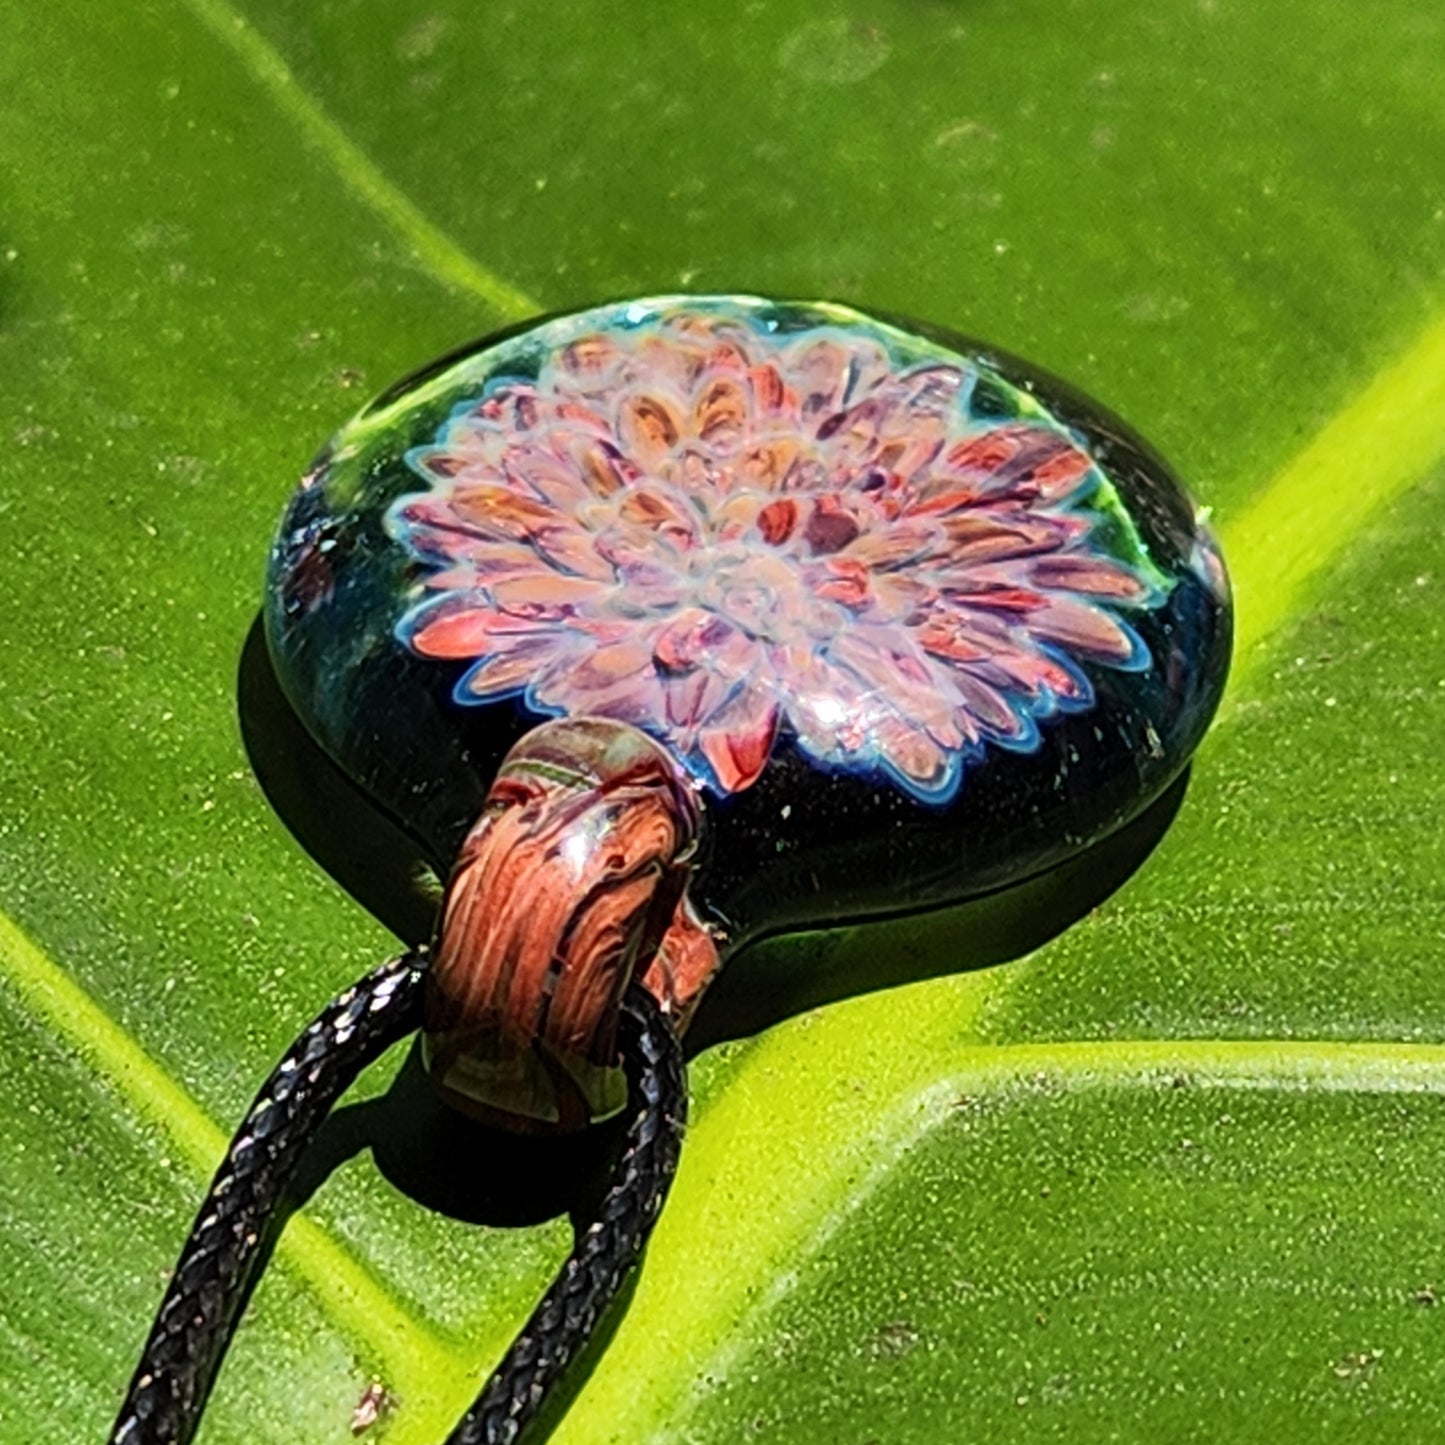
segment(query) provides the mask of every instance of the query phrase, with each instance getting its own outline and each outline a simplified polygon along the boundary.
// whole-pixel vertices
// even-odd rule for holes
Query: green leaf
[[[0,56],[0,371],[9,405],[0,478],[6,620],[0,650],[0,1036],[7,1060],[0,1176],[0,1440],[102,1438],[201,1190],[251,1092],[302,1020],[395,943],[293,843],[253,781],[237,729],[236,663],[256,611],[265,548],[294,476],[367,394],[465,338],[537,310],[684,287],[837,297],[935,320],[1028,356],[1109,402],[1169,454],[1220,520],[1241,608],[1235,682],[1172,830],[1127,886],[1065,935],[1024,958],[972,973],[956,919],[771,945],[794,970],[913,950],[961,964],[941,977],[828,1005],[694,1062],[695,1120],[680,1175],[624,1318],[554,1436],[556,1442],[1067,1439],[1434,1439],[1442,1427],[1445,1333],[1434,1164],[1445,1141],[1445,841],[1445,552],[1445,123],[1438,78],[1445,19],[1419,0],[1347,8],[1318,0],[1055,0],[1033,3],[618,7],[167,1],[141,7],[61,7],[13,6]],[[232,1350],[202,1441],[341,1441],[366,1382],[379,1377],[398,1402],[370,1437],[410,1445],[441,1439],[545,1286],[569,1242],[564,1221],[482,1229],[406,1198],[363,1152],[346,1160],[289,1225]],[[356,1102],[384,1095],[400,1057],[365,1079]]]

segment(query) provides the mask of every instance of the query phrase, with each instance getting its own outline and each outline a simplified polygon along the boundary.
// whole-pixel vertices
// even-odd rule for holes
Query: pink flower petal
[[[1091,657],[1118,662],[1128,661],[1134,654],[1135,643],[1120,622],[1103,609],[1064,597],[1055,597],[1030,613],[1027,624],[1031,634]]]
[[[767,504],[757,514],[756,523],[763,540],[771,546],[780,546],[788,540],[797,525],[799,510],[797,502],[789,498],[782,498]]]
[[[595,334],[576,340],[564,349],[560,358],[561,367],[575,384],[588,390],[604,391],[610,388],[615,373],[627,358],[628,351],[619,341],[606,335]]]
[[[790,436],[781,436],[760,442],[747,448],[736,462],[742,484],[768,491],[786,490],[801,449],[798,440]]]
[[[479,535],[502,540],[523,540],[548,527],[576,527],[576,522],[561,512],[533,498],[517,493],[502,485],[468,482],[453,487],[447,496],[445,511],[436,517],[470,528]]]
[[[787,714],[803,750],[824,761],[840,763],[855,759],[866,746],[879,712],[877,697],[854,675],[834,665],[826,658],[801,644],[774,648],[769,659],[779,695],[786,698]]]
[[[1026,730],[1024,723],[1004,692],[994,687],[967,669],[959,669],[954,678],[954,684],[963,702],[967,715],[995,737],[1014,738],[1022,736]]]
[[[754,414],[764,421],[781,416],[796,399],[791,397],[781,372],[775,363],[768,364],[754,367],[748,372],[748,381],[751,389]]]
[[[392,520],[393,535],[403,535],[412,549],[426,557],[448,564],[447,581],[443,583],[436,575],[428,579],[428,586],[448,586],[465,590],[485,582],[488,577],[537,570],[538,560],[532,548],[525,544],[494,540],[453,525],[436,525],[430,522],[416,523],[403,515]],[[456,572],[465,573],[465,580],[457,579]]]
[[[596,494],[583,471],[570,457],[565,460],[554,455],[550,450],[514,445],[508,447],[500,458],[500,469],[509,487],[520,494],[531,494],[543,503],[569,516],[594,499]]]
[[[945,581],[940,588],[941,594],[950,607],[986,610],[1002,614],[1014,621],[1021,617],[1025,618],[1048,603],[1046,595],[1028,587],[1015,585],[1007,578],[992,579],[965,573],[962,582]]]
[[[520,567],[497,564],[489,573],[482,570],[485,564],[480,557],[477,561],[467,560],[426,577],[423,582],[428,590],[444,593],[484,592],[490,580],[520,574],[530,574],[536,567],[536,557],[529,549],[524,549],[526,554],[524,563]]]
[[[485,427],[514,435],[531,429],[545,404],[540,398],[538,386],[532,382],[512,381],[496,387],[476,403],[465,416],[453,418],[449,424],[447,436],[454,427]]]
[[[664,721],[675,731],[683,750],[687,750],[699,727],[724,704],[733,691],[733,686],[705,668],[682,674],[658,674],[662,693]]]
[[[1040,557],[1029,564],[1028,573],[1032,585],[1047,590],[1062,590],[1114,599],[1124,602],[1140,602],[1148,596],[1148,588],[1137,575],[1121,564],[1100,556],[1085,554],[1066,554]]]
[[[1035,464],[1032,479],[1041,497],[1047,502],[1057,503],[1076,491],[1082,483],[1088,480],[1092,472],[1094,462],[1083,452],[1071,444],[1060,446],[1052,457]]]
[[[986,429],[957,443],[943,458],[944,469],[933,483],[925,504],[930,511],[938,509],[934,497],[945,498],[960,481],[970,485],[975,497],[993,500],[1009,494],[1023,500],[1056,503],[1074,491],[1089,477],[1093,462],[1064,435],[1045,427],[1024,423],[1011,423]]]
[[[900,380],[901,402],[893,414],[908,427],[926,418],[948,421],[953,416],[966,380],[965,373],[959,367],[942,363],[919,366]]]
[[[974,697],[963,680],[970,677],[1002,694],[1017,693],[1032,700],[1046,691],[1056,698],[1075,699],[1086,695],[1086,686],[1078,676],[1041,647],[1030,631],[1008,625],[1001,617],[962,608],[953,611],[938,609],[918,631],[920,645],[954,670],[955,684],[967,701]],[[994,716],[987,702],[969,702],[982,718]]]
[[[883,404],[877,420],[877,443],[872,463],[906,481],[926,470],[942,450],[949,435],[949,428],[964,381],[964,374],[955,367],[941,365],[921,368],[880,387],[873,395]]]
[[[596,498],[609,498],[635,484],[641,475],[638,467],[610,443],[594,442],[579,449],[576,455],[579,473]]]
[[[651,535],[636,528],[613,527],[597,536],[594,543],[598,555],[611,565],[622,595],[608,608],[623,611],[630,609],[639,617],[677,605],[687,593],[686,579],[680,576],[673,561],[655,545]]]
[[[653,634],[652,651],[654,666],[662,689],[666,721],[679,732],[683,748],[690,748],[693,735],[737,692],[739,683],[754,674],[764,659],[760,645],[715,613],[689,608]]]
[[[671,553],[685,552],[700,544],[697,514],[695,510],[682,505],[676,497],[659,488],[648,487],[644,484],[631,489],[617,507],[617,518],[653,535]]]
[[[1088,524],[1081,518],[979,507],[975,507],[946,518],[943,529],[946,545],[940,547],[940,571],[951,573],[983,563],[1057,550],[1088,530]]]
[[[409,456],[408,460],[411,467],[432,483],[446,484],[467,468],[469,457],[459,449],[446,444],[415,449]]]
[[[652,655],[660,672],[679,674],[699,669],[715,672],[730,683],[750,671],[755,660],[756,644],[724,617],[703,608],[692,607],[682,610],[652,633]]]
[[[487,605],[450,604],[429,609],[411,635],[410,644],[420,655],[441,659],[465,659],[482,657],[506,648],[517,633],[529,638],[555,635],[556,630],[549,622],[539,623],[534,619],[524,619]]]
[[[899,626],[914,628],[921,626],[939,600],[938,590],[926,573],[921,571],[892,570],[871,573],[872,616]]]
[[[627,384],[644,388],[659,387],[678,398],[690,395],[698,377],[704,368],[712,338],[706,333],[647,337],[638,345],[625,370]]]
[[[813,337],[805,336],[788,347],[779,364],[787,385],[797,394],[800,419],[815,421],[869,394],[889,373],[891,368],[887,353],[874,342],[860,339],[846,344],[829,335]]]
[[[779,724],[779,709],[762,687],[744,687],[711,718],[699,737],[699,747],[723,793],[737,792],[751,786],[762,772],[771,754]]]
[[[871,600],[871,571],[864,563],[845,557],[828,558],[824,565],[815,570],[810,580],[817,595],[836,602],[854,612],[862,612]]]
[[[955,764],[956,755],[938,744],[928,733],[895,716],[880,721],[875,731],[875,745],[878,753],[896,772],[909,779],[924,792],[940,791]]]
[[[519,574],[493,582],[489,590],[498,608],[511,614],[562,619],[578,609],[594,606],[601,600],[603,585],[589,578],[571,576],[543,567],[539,567],[528,575]]]
[[[859,536],[861,529],[857,519],[851,515],[837,496],[825,495],[817,498],[803,528],[802,537],[813,556],[834,554],[841,551]]]
[[[538,534],[531,540],[539,556],[557,572],[588,579],[595,584],[611,584],[615,579],[614,569],[598,554],[593,535],[576,528],[552,528]]]
[[[1061,664],[1046,652],[1020,648],[1010,651],[1000,651],[983,663],[970,668],[971,672],[994,685],[1022,693],[1032,698],[1046,691],[1057,699],[1078,701],[1089,696],[1089,685],[1077,674]]]
[[[850,408],[827,415],[818,426],[816,436],[824,462],[836,484],[842,486],[873,460],[881,444],[879,427],[887,411],[887,403],[877,396],[868,396]]]
[[[703,373],[715,376],[727,376],[740,377],[746,373],[751,364],[748,348],[748,337],[734,329],[730,335],[717,330],[714,345],[710,348],[704,362]]]
[[[493,653],[467,674],[464,684],[468,694],[479,699],[514,692],[530,683],[548,667],[567,667],[587,640],[553,629],[546,632],[512,639],[506,648]]]
[[[860,627],[840,634],[830,646],[833,658],[860,678],[876,696],[875,712],[881,716],[891,714],[928,733],[943,747],[958,748],[963,741],[956,722],[957,695],[946,670],[935,667],[921,649],[917,649],[905,631],[894,629]]]
[[[849,547],[847,555],[879,571],[914,562],[928,554],[937,546],[939,535],[936,524],[909,518],[877,531],[865,531]]]
[[[584,652],[575,661],[568,659],[566,667],[552,665],[533,682],[532,694],[543,705],[573,716],[588,715],[609,717],[661,732],[665,727],[665,701],[648,646],[633,636]]]

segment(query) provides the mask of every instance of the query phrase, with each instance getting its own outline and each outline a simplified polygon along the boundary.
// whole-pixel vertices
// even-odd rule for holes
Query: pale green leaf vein
[[[1193,1087],[1371,1093],[1445,1093],[1445,1044],[1247,1040],[1096,1041],[986,1046],[963,1038],[986,990],[975,976],[929,983],[831,1006],[819,1015],[791,1021],[765,1039],[700,1124],[652,1243],[627,1323],[556,1435],[553,1445],[620,1445],[624,1441],[681,1439],[697,1393],[724,1377],[739,1351],[757,1337],[755,1322],[787,1293],[805,1264],[961,1096],[1037,1098],[1064,1091],[1169,1087],[1182,1075]],[[728,1268],[715,1266],[724,1239]]]
[[[1364,387],[1221,531],[1237,600],[1236,696],[1262,644],[1293,613],[1314,577],[1343,551],[1372,517],[1445,457],[1445,317],[1440,317],[1396,360]]]
[[[94,1074],[107,1082],[142,1119],[162,1131],[197,1176],[208,1179],[224,1154],[228,1139],[181,1086],[53,960],[10,919],[0,913],[0,966],[19,992],[28,1012],[77,1051]],[[291,1218],[277,1246],[282,1260],[311,1289],[327,1314],[350,1339],[368,1342],[395,1378],[419,1378],[418,1372],[455,1374],[470,1364],[406,1311],[350,1253],[303,1213]]]
[[[419,263],[441,282],[476,294],[504,319],[521,319],[542,310],[533,298],[475,260],[433,222],[380,169],[297,80],[280,54],[250,23],[223,0],[182,0],[187,9],[236,56],[243,66],[312,147],[329,162],[348,189],[400,235]]]

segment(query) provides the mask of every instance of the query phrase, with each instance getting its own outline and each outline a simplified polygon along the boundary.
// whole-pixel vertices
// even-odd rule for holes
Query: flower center
[[[698,606],[717,613],[754,637],[775,641],[781,640],[780,629],[788,614],[797,610],[797,575],[785,558],[767,548],[752,548],[734,541],[697,549],[689,558],[687,569],[692,601]]]

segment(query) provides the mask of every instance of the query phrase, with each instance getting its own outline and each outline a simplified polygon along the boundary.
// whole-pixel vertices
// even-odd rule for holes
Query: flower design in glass
[[[833,323],[790,328],[683,303],[565,337],[541,355],[535,376],[495,377],[406,460],[427,486],[396,499],[386,526],[429,571],[397,634],[421,656],[470,662],[455,688],[458,701],[483,704],[516,693],[538,715],[596,715],[630,722],[663,741],[694,776],[720,795],[750,787],[786,739],[820,765],[886,775],[921,801],[946,802],[957,792],[966,764],[991,744],[1027,752],[1039,744],[1039,720],[1092,705],[1093,691],[1080,662],[1142,670],[1149,653],[1124,614],[1159,600],[1150,566],[1110,484],[1065,427],[981,364],[944,351],[899,359],[888,328]]]

